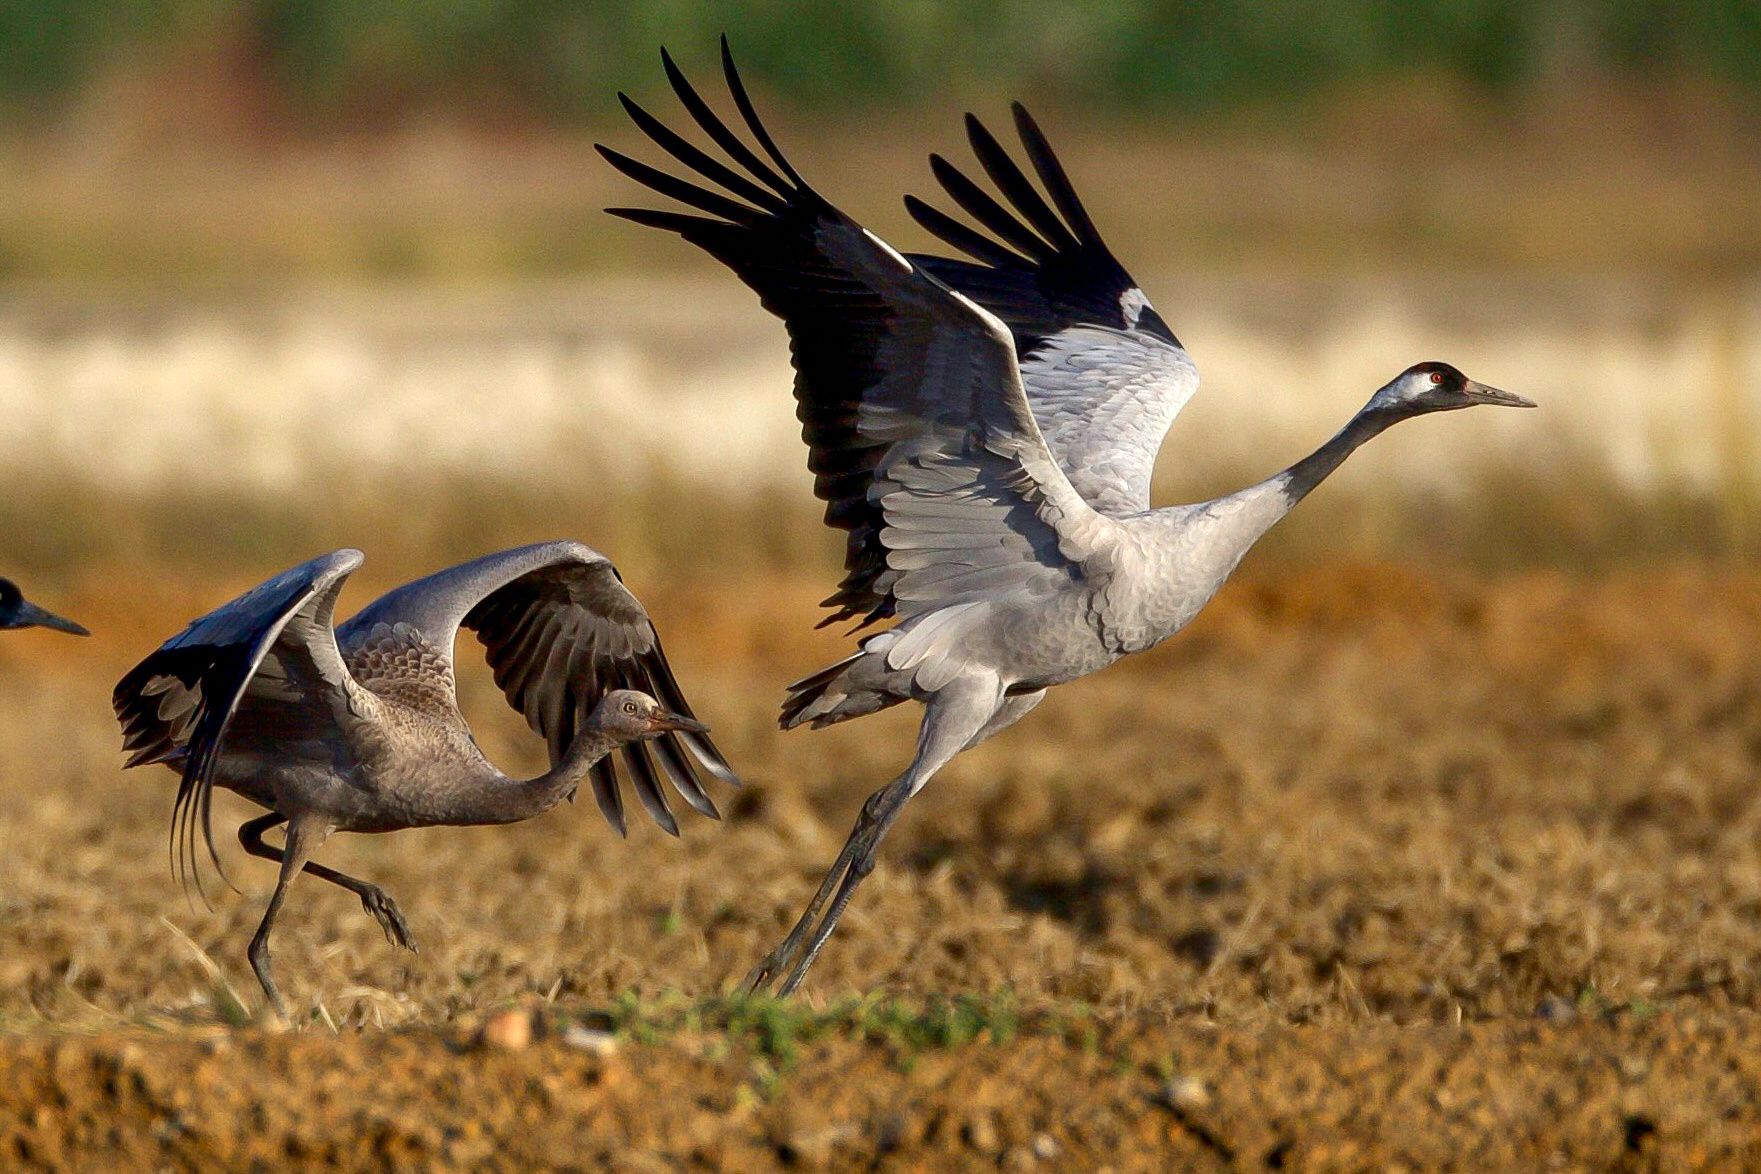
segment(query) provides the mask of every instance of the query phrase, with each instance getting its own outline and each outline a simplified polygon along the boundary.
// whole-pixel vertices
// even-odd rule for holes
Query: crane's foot
[[[897,780],[869,797],[851,834],[815,894],[785,939],[759,962],[745,979],[745,993],[749,996],[769,993],[779,998],[789,996],[800,984],[844,911],[857,884],[872,870],[874,849],[908,793]]]
[[[267,999],[272,1020],[277,1026],[286,1027],[291,1023],[286,1004],[275,983],[270,970],[270,960],[266,937],[260,937],[253,941],[248,952],[249,961]]]
[[[749,997],[766,994],[772,979],[786,970],[792,956],[793,934],[789,939],[767,954],[748,974],[742,984],[743,993]]]
[[[778,998],[786,998],[792,995],[813,963],[836,921],[836,916],[828,915],[821,921],[819,906],[812,906],[784,940],[755,966],[745,979],[744,991],[747,996],[768,995]]]
[[[419,948],[403,915],[393,899],[383,890],[376,886],[366,885],[360,893],[364,910],[376,919],[391,944],[419,953]]]
[[[769,994],[783,996],[788,994],[799,981],[799,976],[784,989],[775,989],[777,978],[791,972],[803,954],[810,936],[818,926],[821,911],[832,893],[846,862],[841,857],[815,897],[783,941],[763,957],[747,975],[742,985],[745,996]]]
[[[853,872],[841,856],[813,900],[784,940],[758,963],[748,975],[743,986],[747,996],[768,994],[785,999],[797,988],[831,932],[848,901],[848,894],[854,889]],[[829,899],[832,905],[830,912],[825,911]]]

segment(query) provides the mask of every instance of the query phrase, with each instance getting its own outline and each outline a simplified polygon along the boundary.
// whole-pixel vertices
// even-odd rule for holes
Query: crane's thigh
[[[1033,709],[1044,699],[1046,691],[1041,689],[1028,693],[1006,696],[997,711],[990,719],[965,745],[964,749],[971,749],[1017,722]]]

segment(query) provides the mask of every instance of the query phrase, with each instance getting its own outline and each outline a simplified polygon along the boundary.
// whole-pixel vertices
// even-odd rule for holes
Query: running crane
[[[1044,195],[982,123],[966,120],[975,157],[1008,206],[938,155],[933,173],[977,228],[914,198],[907,207],[923,226],[971,260],[903,255],[828,202],[794,170],[760,122],[723,41],[722,69],[734,103],[763,158],[713,112],[663,50],[663,68],[689,116],[734,166],[714,157],[620,94],[638,128],[704,183],[687,181],[601,146],[602,156],[627,176],[701,214],[615,207],[613,215],[677,234],[729,266],[787,326],[799,416],[826,523],[847,533],[845,569],[826,621],[891,622],[848,657],[789,686],[780,724],[826,726],[913,699],[925,706],[914,758],[904,773],[869,797],[846,844],[792,932],[749,975],[749,989],[792,993],[822,949],[906,802],[955,756],[1020,720],[1054,687],[1168,639],[1196,616],[1258,539],[1359,446],[1403,419],[1481,404],[1534,406],[1525,398],[1477,383],[1444,362],[1418,363],[1382,386],[1340,432],[1309,456],[1258,484],[1210,502],[1151,508],[1151,470],[1164,433],[1196,388],[1197,372],[1181,344],[1104,243],[1043,134],[1021,105],[1014,106],[1015,128]]]
[[[501,552],[419,579],[382,596],[343,625],[334,626],[336,598],[364,556],[349,548],[326,554],[283,573],[190,624],[121,680],[113,695],[130,767],[160,762],[182,773],[173,813],[173,869],[201,892],[195,836],[198,827],[217,870],[210,815],[213,788],[225,787],[269,810],[237,832],[246,853],[281,863],[279,878],[247,955],[274,1012],[285,1020],[287,1009],[270,972],[269,935],[290,883],[302,870],[356,894],[393,944],[417,950],[404,916],[383,889],[311,861],[333,831],[380,833],[415,827],[507,824],[544,814],[589,781],[604,817],[623,835],[625,822],[614,750],[649,816],[671,835],[679,830],[659,781],[665,779],[689,805],[710,818],[720,818],[697,772],[734,784],[736,778],[683,698],[647,614],[606,558],[578,542],[555,542]],[[548,743],[552,769],[529,781],[509,778],[482,755],[458,707],[452,662],[459,628],[475,631],[506,699]],[[263,834],[285,822],[284,848],[264,843]]]

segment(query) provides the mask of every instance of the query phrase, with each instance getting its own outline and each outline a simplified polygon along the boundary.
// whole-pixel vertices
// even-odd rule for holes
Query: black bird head
[[[0,629],[12,629],[38,626],[82,636],[91,634],[83,626],[48,611],[26,600],[18,587],[11,580],[0,579]]]

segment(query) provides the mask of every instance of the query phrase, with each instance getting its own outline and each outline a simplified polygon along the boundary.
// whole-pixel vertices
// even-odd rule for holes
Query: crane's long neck
[[[1176,627],[1184,624],[1233,571],[1238,562],[1256,542],[1361,445],[1404,417],[1407,413],[1373,402],[1358,412],[1339,432],[1308,456],[1262,482],[1215,501],[1191,507],[1176,507],[1169,515],[1193,539],[1183,545],[1194,562],[1172,577],[1180,582],[1175,593],[1184,603],[1171,617]]]
[[[458,796],[446,822],[463,825],[513,823],[536,817],[552,809],[586,781],[593,766],[622,744],[622,739],[589,727],[578,734],[561,760],[547,772],[531,779],[519,780],[498,774],[484,786],[473,787],[470,794]]]
[[[1335,470],[1360,446],[1405,417],[1406,413],[1384,407],[1365,406],[1337,433],[1318,449],[1270,480],[1286,500],[1286,510],[1301,500]]]

